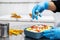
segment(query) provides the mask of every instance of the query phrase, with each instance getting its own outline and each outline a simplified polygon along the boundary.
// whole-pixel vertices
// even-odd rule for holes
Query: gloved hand
[[[55,28],[53,29],[44,31],[43,37],[44,36],[51,39],[60,39],[60,28]]]
[[[38,20],[38,16],[42,17],[41,16],[41,14],[40,14],[43,10],[48,9],[49,4],[50,3],[45,1],[40,3],[39,3],[35,6],[33,7],[32,12],[32,19],[36,18],[36,20]]]

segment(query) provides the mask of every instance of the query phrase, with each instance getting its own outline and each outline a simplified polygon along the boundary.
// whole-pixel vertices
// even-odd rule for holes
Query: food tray
[[[25,36],[26,36],[37,39],[41,38],[43,36],[43,32],[37,32],[39,33],[27,31],[25,28],[24,32]]]

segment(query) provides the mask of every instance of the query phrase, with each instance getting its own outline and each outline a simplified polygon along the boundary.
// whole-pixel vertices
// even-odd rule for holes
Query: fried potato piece
[[[10,36],[14,35],[18,36],[16,35],[19,35],[23,33],[23,30],[9,30],[9,34]]]
[[[32,13],[29,13],[29,15],[32,19]]]
[[[14,18],[21,18],[21,16],[16,14],[17,13],[12,13],[11,17]]]
[[[9,35],[12,36],[12,34],[13,30],[11,28],[9,31]]]

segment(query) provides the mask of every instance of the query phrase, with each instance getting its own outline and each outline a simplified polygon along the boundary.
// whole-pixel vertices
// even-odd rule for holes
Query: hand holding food
[[[39,3],[34,6],[32,10],[32,19],[34,19],[38,20],[38,16],[42,17],[40,16],[43,16],[41,14],[46,8],[47,10],[49,6],[49,2],[45,1],[40,3]]]
[[[60,27],[55,27],[57,28],[52,28],[54,29],[44,31],[43,37],[44,36],[52,40],[54,39],[58,40],[56,39],[60,39]]]

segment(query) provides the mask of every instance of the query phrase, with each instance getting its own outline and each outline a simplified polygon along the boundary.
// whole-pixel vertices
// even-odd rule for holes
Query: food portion
[[[40,26],[36,25],[34,25],[25,29],[28,31],[35,32],[43,32],[43,31],[51,29],[53,27],[46,25],[38,25]]]
[[[21,18],[21,16],[16,14],[17,13],[12,13],[11,17],[14,18]]]
[[[29,15],[32,19],[32,13],[29,13]]]
[[[17,30],[11,29],[10,28],[9,33],[10,36],[15,35],[21,35],[23,32],[23,30]]]

